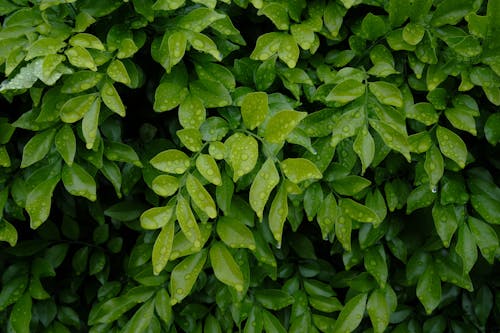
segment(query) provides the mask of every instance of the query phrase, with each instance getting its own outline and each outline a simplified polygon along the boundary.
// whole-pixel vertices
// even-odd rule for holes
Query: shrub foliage
[[[494,332],[500,324],[499,259],[500,189],[496,182],[500,173],[500,112],[500,0],[187,0],[0,0],[0,70],[3,74],[0,105],[0,331],[11,332],[354,332]]]

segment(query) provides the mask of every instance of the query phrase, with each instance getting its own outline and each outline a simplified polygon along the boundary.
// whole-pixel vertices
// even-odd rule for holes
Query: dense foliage
[[[500,231],[500,149],[500,0],[173,0],[0,0],[0,71],[3,75],[0,89],[0,332],[273,332],[492,332],[500,329],[499,235]]]

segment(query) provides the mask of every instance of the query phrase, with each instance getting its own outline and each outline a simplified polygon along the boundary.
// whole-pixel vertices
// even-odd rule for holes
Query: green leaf
[[[286,138],[294,129],[300,122],[300,121],[306,117],[307,113],[290,110],[284,110],[286,111],[281,111],[272,116],[267,123],[263,133],[265,140],[272,143],[279,143],[283,142]]]
[[[422,123],[428,126],[435,124],[439,120],[439,116],[432,104],[426,102],[422,102],[413,105],[405,109],[406,113],[406,117],[417,120]]]
[[[143,167],[137,154],[133,148],[128,145],[119,142],[107,141],[105,145],[104,153],[107,159],[111,161],[114,161],[130,163],[138,167]]]
[[[156,275],[160,274],[165,267],[169,259],[172,248],[175,230],[173,221],[169,222],[170,218],[169,216],[166,224],[163,225],[161,230],[154,243],[152,253],[152,257],[153,273]],[[143,223],[142,223],[144,214],[141,217],[141,227]]]
[[[174,211],[174,205],[170,204],[170,203],[165,206],[161,207],[154,207],[149,209],[145,211],[141,214],[140,219],[141,227],[147,230],[152,230],[164,227],[170,220],[173,215]]]
[[[198,277],[202,270],[207,258],[207,250],[202,250],[197,253],[188,256],[175,266],[171,273],[170,285],[171,295],[171,304],[174,305],[182,301],[185,297],[189,295]]]
[[[370,295],[368,299],[366,308],[372,324],[375,333],[384,333],[389,323],[391,312],[387,303],[386,297],[384,291],[380,289],[375,289]]]
[[[361,23],[361,30],[360,32],[363,38],[370,40],[374,40],[382,36],[387,32],[387,28],[384,20],[379,16],[375,15],[369,12],[363,19]],[[344,0],[344,4],[345,2],[347,0]],[[354,2],[353,0],[349,1]]]
[[[500,140],[500,113],[494,113],[489,116],[484,126],[484,130],[485,136],[489,143],[493,144],[491,145],[496,145]]]
[[[186,128],[177,131],[176,134],[179,139],[184,146],[188,149],[193,152],[197,152],[201,150],[203,147],[202,137],[200,132],[198,129],[190,128]]]
[[[202,100],[196,96],[190,94],[180,103],[179,107],[178,116],[180,124],[185,128],[193,128],[198,129],[205,120],[206,118],[206,111]]]
[[[91,201],[95,201],[97,197],[96,196],[96,183],[94,179],[84,168],[77,164],[73,162],[72,166],[64,165],[62,170],[62,174],[61,176],[64,186],[69,193],[75,196],[81,196],[86,198]]]
[[[410,22],[404,27],[403,32],[403,38],[408,44],[413,45],[417,45],[422,39],[425,33],[425,27],[422,25],[417,23],[411,22]]]
[[[288,213],[288,197],[286,188],[284,183],[282,183],[277,192],[271,204],[269,215],[269,228],[278,244],[281,244],[284,224],[286,220]]]
[[[353,149],[359,157],[361,161],[362,165],[362,174],[364,174],[366,170],[373,160],[375,152],[375,144],[373,138],[369,132],[368,128],[364,128],[359,131],[357,136],[353,144]]]
[[[244,277],[237,263],[232,255],[224,244],[220,242],[212,243],[209,254],[210,255],[210,259],[214,273],[217,279],[227,285],[234,288],[239,292],[243,291]]]
[[[120,96],[113,85],[108,80],[103,85],[100,90],[102,100],[109,109],[122,117],[125,117],[125,107],[122,101]]]
[[[263,310],[263,326],[266,332],[285,333],[286,331],[285,329],[279,320],[279,319],[269,312],[265,310]]]
[[[57,130],[54,129],[48,129],[37,134],[30,139],[26,144],[23,149],[23,154],[21,164],[21,168],[25,168],[43,159],[47,154],[52,146],[52,143]]]
[[[489,196],[481,194],[471,194],[471,202],[473,207],[484,219],[486,221],[492,224],[500,224],[500,201],[492,198]]]
[[[30,333],[30,323],[32,316],[32,300],[31,296],[29,292],[25,292],[17,301],[13,307],[11,311],[9,321],[14,333]]]
[[[4,219],[0,219],[0,241],[8,242],[10,246],[13,247],[17,244],[18,236],[17,230],[14,226]]]
[[[424,166],[425,171],[429,177],[430,184],[431,188],[435,187],[443,176],[444,172],[444,161],[440,151],[436,145],[432,145],[429,150],[427,150],[425,159]]]
[[[66,79],[65,78],[64,83],[60,91],[67,94],[72,94],[81,92],[90,89],[94,87],[101,81],[103,77],[103,73],[98,73],[91,71],[85,70],[74,73]]]
[[[327,239],[329,234],[334,231],[335,221],[338,213],[337,210],[337,203],[332,193],[329,193],[320,204],[316,219],[320,227],[323,239]]]
[[[252,233],[248,227],[240,221],[230,217],[225,216],[220,218],[217,223],[217,233],[222,241],[228,246],[232,248],[247,248],[253,251],[256,249],[255,241]]]
[[[90,108],[85,114],[82,121],[82,132],[84,139],[86,143],[86,149],[93,149],[97,138],[98,132],[99,120],[101,101],[99,98],[96,98],[92,104]]]
[[[467,148],[465,144],[461,138],[456,134],[450,130],[442,126],[438,126],[436,133],[439,144],[440,149],[443,155],[449,158],[458,164],[461,168],[465,167],[467,156]]]
[[[201,246],[202,235],[201,235],[199,227],[189,204],[188,200],[181,195],[178,195],[177,203],[176,208],[176,216],[180,226],[183,233],[186,237],[192,244],[196,248],[200,248]]]
[[[276,27],[277,29],[282,30],[288,30],[289,24],[289,19],[287,11],[287,8],[283,5],[279,3],[267,3],[256,13],[259,15],[264,15],[270,19]]]
[[[338,214],[335,223],[335,234],[344,249],[349,252],[351,251],[351,238],[352,224],[352,220],[348,215]]]
[[[268,158],[263,164],[261,168],[256,175],[254,180],[251,185],[249,193],[249,202],[252,208],[256,213],[258,218],[262,221],[264,209],[271,193],[274,188],[278,185],[280,178],[278,172],[272,159]]]
[[[300,52],[299,48],[295,40],[292,35],[286,34],[281,35],[280,45],[278,51],[278,57],[290,68],[294,68],[296,65],[299,58]]]
[[[209,218],[215,218],[217,215],[217,211],[215,203],[213,199],[209,193],[197,178],[191,174],[187,174],[186,188],[190,196],[193,203],[200,209],[207,214]]]
[[[316,166],[316,165],[309,160],[304,158],[289,158],[282,161],[280,165],[286,177],[291,181],[295,183],[299,183],[305,180],[312,179],[322,179],[322,174]]]
[[[386,122],[370,119],[369,122],[372,127],[375,131],[379,133],[382,138],[384,142],[388,147],[401,153],[410,163],[411,159],[409,147],[407,136],[397,131]]]
[[[387,280],[388,274],[387,260],[385,252],[384,247],[380,245],[371,247],[365,251],[364,260],[364,265],[366,269],[375,279],[381,288],[385,288]]]
[[[218,166],[214,158],[207,154],[200,154],[196,160],[196,167],[198,171],[205,179],[216,186],[221,186],[222,182],[221,174]]]
[[[258,143],[255,138],[241,133],[235,133],[224,142],[227,154],[226,160],[233,170],[233,180],[235,183],[238,179],[252,171],[256,164],[259,155],[258,148]]]
[[[42,37],[32,43],[28,49],[27,56],[26,54],[25,60],[27,61],[37,57],[44,56],[51,54],[55,54],[63,48],[67,44],[61,40],[54,38],[46,37]]]
[[[462,260],[463,267],[464,273],[468,273],[472,268],[476,262],[478,257],[478,253],[476,243],[474,236],[470,230],[469,226],[466,224],[462,224],[458,229],[458,236],[456,245],[455,250]]]
[[[164,324],[169,325],[173,322],[173,313],[171,304],[170,297],[166,289],[167,288],[160,288],[157,292],[155,296],[155,311],[157,315],[162,321]]]
[[[336,333],[351,332],[355,330],[360,324],[364,314],[366,306],[367,298],[367,294],[363,293],[353,297],[346,303],[335,322],[332,332]]]
[[[268,59],[279,51],[282,37],[282,33],[275,32],[271,32],[259,36],[256,42],[256,46],[250,56],[251,59],[260,60],[264,61]]]
[[[497,235],[494,229],[488,224],[478,219],[473,217],[468,217],[468,224],[471,231],[483,257],[491,264],[493,264],[496,252],[499,247],[499,240]]]
[[[186,33],[189,44],[195,49],[201,52],[206,53],[210,55],[218,61],[222,60],[222,55],[214,41],[207,36],[201,33],[190,31]]]
[[[269,110],[268,103],[268,95],[264,92],[253,92],[245,95],[242,101],[241,108],[241,112],[244,124],[248,129],[252,130],[259,126],[265,119],[267,115]]]
[[[433,262],[429,264],[421,276],[419,277],[416,289],[417,296],[424,307],[429,316],[434,310],[441,302],[442,291],[441,290],[441,281],[439,276],[435,270]]]
[[[351,196],[355,195],[359,193],[371,185],[371,181],[365,178],[358,176],[354,175],[350,175],[333,181],[330,183],[337,194]]]
[[[69,41],[69,44],[73,46],[78,46],[84,48],[90,48],[99,50],[103,51],[105,50],[104,46],[97,36],[87,33],[79,33],[77,34],[72,36]]]
[[[26,202],[26,210],[30,217],[30,225],[32,229],[38,228],[42,223],[46,221],[49,216],[51,208],[51,203],[52,195],[56,185],[59,181],[59,177],[54,177],[46,180],[42,182],[38,185],[27,195]]]
[[[7,168],[11,166],[11,161],[7,150],[5,146],[0,146],[0,167],[7,167]]]
[[[342,210],[342,212],[351,218],[360,222],[370,223],[377,224],[381,222],[380,217],[371,209],[366,206],[352,200],[348,198],[344,198],[339,201],[339,206]]]
[[[83,118],[87,112],[89,112],[94,106],[95,102],[98,98],[97,94],[93,93],[71,98],[65,102],[61,108],[60,115],[62,121],[66,123],[73,123]]]
[[[75,135],[73,131],[69,125],[65,125],[57,132],[54,143],[55,141],[56,148],[59,153],[66,163],[67,165],[71,166],[75,157],[76,149],[76,140]]]
[[[179,150],[174,149],[170,149],[159,153],[150,160],[151,165],[157,169],[161,171],[176,174],[181,174],[185,173],[190,166],[191,163],[189,157],[183,152]]]
[[[70,63],[74,66],[80,68],[85,68],[89,69],[93,71],[97,71],[97,67],[93,58],[89,51],[84,48],[80,46],[75,46],[65,50],[65,53]]]
[[[454,25],[458,23],[466,15],[474,10],[476,6],[474,2],[466,0],[444,0],[437,6],[432,16],[431,23],[435,26],[441,26],[447,24]]]
[[[368,86],[370,91],[377,99],[380,103],[397,107],[399,108],[403,106],[403,97],[401,92],[398,87],[393,84],[383,81],[378,81],[374,82],[370,82]]]
[[[243,333],[251,333],[262,332],[263,326],[262,310],[260,307],[256,306],[252,306],[244,327]]]
[[[365,93],[365,84],[357,80],[353,79],[347,79],[336,85],[330,92],[325,99],[328,101],[339,102],[337,103],[345,104],[358,98]]]
[[[181,104],[186,97],[188,96],[189,92],[187,88],[187,74],[185,68],[182,66],[177,66],[172,69],[172,72],[164,76],[160,85],[156,88],[153,108],[157,112],[162,112],[171,110]]]
[[[286,292],[278,289],[260,289],[255,292],[255,297],[258,302],[264,307],[271,310],[279,310],[293,304],[295,300],[293,297]]]
[[[417,209],[422,208],[429,206],[433,203],[436,198],[436,194],[437,190],[436,188],[430,189],[428,185],[422,185],[412,190],[407,199],[407,208],[406,212],[409,214]]]
[[[456,213],[454,207],[451,205],[446,206],[442,206],[437,202],[433,205],[432,214],[435,226],[437,232],[443,243],[444,247],[449,247],[451,239],[455,232],[458,227],[458,223]]]
[[[161,196],[166,197],[170,196],[176,193],[179,188],[180,183],[177,177],[169,175],[159,175],[153,179],[152,186],[153,191],[157,194]]]

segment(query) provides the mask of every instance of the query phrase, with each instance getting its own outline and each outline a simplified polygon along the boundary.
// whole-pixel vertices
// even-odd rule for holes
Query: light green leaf
[[[357,136],[353,144],[353,149],[359,157],[361,161],[362,165],[362,175],[364,173],[373,160],[375,152],[375,144],[373,138],[370,133],[367,127],[359,131]]]
[[[146,331],[150,325],[152,319],[154,314],[154,300],[150,299],[139,308],[121,331],[123,333],[141,333]]]
[[[122,143],[121,142],[107,141],[104,148],[104,154],[108,160],[113,161],[123,162],[130,163],[138,167],[142,167],[142,164],[137,154],[134,149],[130,146]]]
[[[305,180],[310,179],[322,179],[322,174],[316,166],[316,165],[309,160],[304,158],[289,158],[282,161],[280,165],[286,177],[291,181],[295,183],[299,183]]]
[[[117,82],[124,83],[122,84],[128,85],[132,82],[126,68],[122,61],[118,59],[114,59],[108,66],[106,72],[111,79]]]
[[[445,113],[446,117],[455,128],[463,130],[468,132],[475,136],[477,134],[476,125],[474,117],[479,116],[479,112],[473,109],[468,108],[459,106],[459,107],[445,109]]]
[[[268,103],[268,95],[264,92],[253,92],[246,95],[243,99],[241,106],[241,112],[244,124],[248,129],[253,130],[262,123],[265,119],[267,115],[269,110]]]
[[[179,65],[173,68],[171,73],[164,76],[160,85],[156,88],[153,108],[157,112],[162,112],[171,110],[179,105],[188,96],[189,92],[187,88],[187,74],[184,67]]]
[[[388,276],[387,258],[383,246],[379,245],[371,247],[365,251],[364,256],[364,266],[369,273],[373,276],[381,288],[385,288]]]
[[[369,86],[370,91],[377,99],[380,103],[397,107],[399,108],[403,106],[403,97],[401,92],[397,86],[391,83],[383,81],[378,81],[376,82],[370,82],[368,86]]]
[[[167,325],[171,324],[173,320],[173,314],[170,296],[165,288],[160,288],[157,292],[155,296],[155,311],[157,315],[162,322]]]
[[[329,234],[334,231],[335,222],[338,212],[337,207],[337,203],[332,193],[330,193],[319,203],[320,205],[319,210],[318,210],[316,219],[318,224],[320,227],[323,239],[327,239]]]
[[[11,247],[13,247],[16,245],[18,238],[18,234],[16,229],[14,226],[4,219],[0,219],[0,241],[8,242]]]
[[[59,181],[59,177],[54,177],[46,180],[42,182],[38,185],[27,195],[26,202],[26,210],[30,217],[30,225],[32,229],[38,228],[42,223],[46,221],[49,216],[51,207],[52,195],[56,185]]]
[[[201,247],[201,242],[202,238],[199,227],[189,204],[188,200],[183,196],[179,194],[176,207],[176,216],[182,231],[188,240],[192,243],[194,247],[199,248]]]
[[[277,311],[286,307],[294,303],[295,299],[285,291],[278,289],[263,289],[255,291],[255,297],[258,302],[262,304],[262,306],[268,309]]]
[[[10,167],[11,165],[11,161],[7,150],[5,146],[1,145],[3,146],[0,146],[0,167]]]
[[[82,132],[84,139],[86,143],[86,149],[93,149],[98,135],[99,118],[101,102],[101,98],[96,98],[92,104],[89,110],[84,114],[82,122]]]
[[[239,133],[235,133],[224,142],[227,154],[226,160],[233,170],[233,181],[236,182],[239,178],[252,171],[256,164],[259,155],[258,148],[258,144],[255,138]]]
[[[93,58],[91,54],[85,48],[78,46],[71,47],[73,48],[66,49],[65,53],[69,61],[73,66],[81,68],[87,68],[93,71],[97,71],[97,67]]]
[[[222,60],[222,55],[214,41],[206,35],[198,32],[188,31],[186,34],[189,44],[195,49],[202,52],[209,54],[218,61]]]
[[[280,44],[278,52],[278,57],[290,68],[294,68],[296,65],[299,58],[300,52],[299,48],[295,40],[291,35],[287,34],[283,34],[281,37]]]
[[[170,216],[167,221],[163,226],[153,246],[152,255],[153,274],[158,275],[164,269],[169,259],[172,250],[173,238],[174,240],[175,225],[174,221],[170,221]],[[143,223],[143,216],[141,216],[141,226]]]
[[[153,179],[152,186],[153,191],[157,194],[161,196],[166,197],[170,196],[177,192],[180,184],[178,178],[170,175],[159,175]]]
[[[190,196],[193,203],[200,209],[207,214],[209,218],[215,218],[217,215],[217,209],[215,203],[213,199],[209,193],[197,178],[191,174],[188,174],[186,182],[186,188]]]
[[[14,333],[30,333],[30,323],[32,316],[32,300],[31,296],[29,292],[25,292],[17,301],[14,305],[11,311],[9,321]]]
[[[344,198],[339,201],[339,206],[344,214],[357,221],[361,222],[377,224],[381,222],[380,217],[371,209],[366,206],[352,200],[348,198]]]
[[[189,94],[180,104],[178,114],[179,121],[181,125],[185,128],[193,128],[198,129],[205,120],[206,118],[206,111],[202,100],[196,96]]]
[[[147,230],[153,230],[161,228],[167,224],[170,220],[173,215],[174,211],[174,205],[169,202],[166,206],[160,207],[154,207],[149,209],[145,211],[141,214],[140,219],[141,227]]]
[[[467,148],[465,144],[461,138],[456,134],[450,130],[442,126],[438,126],[436,133],[439,144],[440,149],[443,155],[449,158],[458,164],[461,168],[465,167],[467,156]]]
[[[282,183],[277,192],[271,204],[268,223],[269,223],[269,228],[278,244],[280,245],[282,240],[282,236],[284,224],[286,220],[288,213],[288,197],[286,188],[284,183]]]
[[[60,115],[62,121],[66,123],[73,123],[83,118],[87,112],[88,112],[94,107],[94,103],[98,97],[98,95],[94,93],[91,94],[81,95],[70,99],[65,102],[61,108]]]
[[[419,277],[416,289],[417,296],[424,307],[429,316],[434,310],[441,302],[442,291],[441,290],[441,282],[440,278],[435,269],[433,263],[429,263],[423,274]]]
[[[346,79],[334,87],[327,96],[326,99],[328,101],[339,102],[337,103],[345,104],[358,98],[365,93],[365,84],[357,80],[353,79]]]
[[[174,305],[180,302],[188,295],[189,295],[196,281],[204,266],[207,256],[207,250],[202,250],[197,253],[190,255],[175,266],[171,273],[170,283],[171,299],[171,304]]]
[[[74,73],[65,79],[62,87],[61,92],[68,94],[78,93],[87,90],[96,86],[100,82],[103,77],[102,73],[95,72],[87,70],[83,70]]]
[[[26,144],[23,149],[23,154],[21,164],[21,168],[25,168],[43,159],[47,154],[52,146],[53,141],[56,133],[56,129],[49,129],[36,134]]]
[[[361,322],[366,306],[367,296],[366,292],[353,297],[346,303],[343,309],[339,315],[334,325],[333,330],[334,333],[345,333],[354,331],[358,327]]]
[[[267,123],[263,133],[265,140],[272,143],[279,143],[283,142],[286,138],[294,129],[307,114],[306,112],[300,112],[292,110],[284,110],[286,111],[281,111],[272,116]]]
[[[222,180],[220,171],[218,166],[214,158],[210,155],[204,154],[200,154],[196,160],[196,168],[205,179],[211,183],[218,186],[222,184]]]
[[[279,51],[282,37],[282,33],[276,32],[271,32],[259,36],[256,42],[255,48],[250,56],[251,59],[265,61],[271,57]]]
[[[245,224],[238,220],[233,218],[224,216],[220,218],[217,222],[217,233],[222,241],[228,246],[232,248],[247,248],[253,251],[257,248],[255,242],[253,235],[251,231]]]
[[[386,122],[370,119],[369,122],[372,127],[378,132],[387,146],[392,149],[400,152],[410,163],[411,159],[409,147],[407,136],[399,132],[392,127]]]
[[[190,90],[193,95],[201,99],[203,103],[206,108],[211,108],[222,107],[226,106],[231,105],[232,99],[230,94],[226,87],[219,82],[211,80],[197,80],[190,83]]]
[[[220,242],[214,242],[210,248],[210,259],[214,273],[217,279],[227,285],[234,288],[239,292],[243,291],[243,287],[245,282],[243,274],[240,269],[239,266],[230,252],[224,244]]]
[[[278,185],[280,178],[278,172],[272,159],[268,158],[263,164],[261,168],[256,175],[254,180],[250,188],[249,195],[249,202],[252,208],[256,213],[261,222],[263,218],[263,212],[270,195],[273,189]]]
[[[59,50],[66,46],[66,43],[56,38],[46,37],[42,37],[32,43],[28,49],[28,52],[25,58],[26,61],[30,60],[37,57],[44,56],[52,54],[57,54]]]
[[[413,119],[417,120],[422,123],[428,126],[437,123],[439,116],[432,104],[426,102],[422,102],[413,105],[405,109],[407,117]]]
[[[458,23],[466,15],[474,10],[476,6],[473,1],[463,0],[444,0],[437,6],[432,16],[431,23],[435,26],[441,26],[447,24],[454,25]]]
[[[70,38],[69,43],[72,46],[79,46],[77,47],[96,49],[101,51],[105,50],[104,46],[97,36],[87,33],[79,33],[75,35],[74,35]]]
[[[337,215],[335,222],[335,234],[337,238],[341,244],[344,249],[349,252],[351,251],[351,239],[352,223],[352,219],[348,216],[341,213]]]
[[[455,210],[453,205],[442,206],[437,201],[433,207],[432,212],[435,228],[445,247],[449,247],[452,238],[454,234],[458,227],[458,222]]]
[[[151,165],[157,169],[164,172],[176,174],[183,174],[189,168],[191,163],[189,157],[183,152],[179,150],[174,149],[170,149],[159,153],[150,160]]]
[[[62,170],[62,174],[61,178],[66,189],[69,193],[75,196],[82,196],[86,198],[91,201],[95,201],[97,197],[96,196],[96,183],[94,179],[84,168],[77,164],[73,162],[72,166],[64,165]]]
[[[367,302],[367,311],[371,321],[375,333],[384,333],[389,323],[391,312],[387,303],[386,297],[384,292],[380,289],[375,289],[370,295]]]
[[[76,151],[76,139],[73,130],[70,126],[66,124],[58,131],[55,137],[55,146],[57,150],[67,165],[72,166],[73,162]]]
[[[125,116],[125,107],[122,101],[120,96],[111,82],[106,81],[103,85],[100,91],[101,93],[101,97],[105,105],[112,111],[123,117]]]
[[[176,134],[183,145],[188,149],[193,152],[197,152],[201,150],[203,147],[202,137],[200,132],[198,129],[190,128],[186,128],[177,131]]]

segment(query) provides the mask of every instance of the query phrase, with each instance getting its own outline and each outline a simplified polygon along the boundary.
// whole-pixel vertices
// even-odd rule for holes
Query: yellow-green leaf
[[[299,183],[305,180],[312,179],[322,179],[322,174],[314,163],[307,159],[303,158],[289,158],[281,161],[281,167],[286,177],[291,181],[295,183]]]
[[[259,219],[262,221],[264,209],[268,200],[269,196],[276,185],[278,185],[280,177],[274,163],[273,159],[269,158],[263,163],[261,168],[256,175],[254,180],[250,188],[249,195],[249,202],[251,206],[256,213]]]

